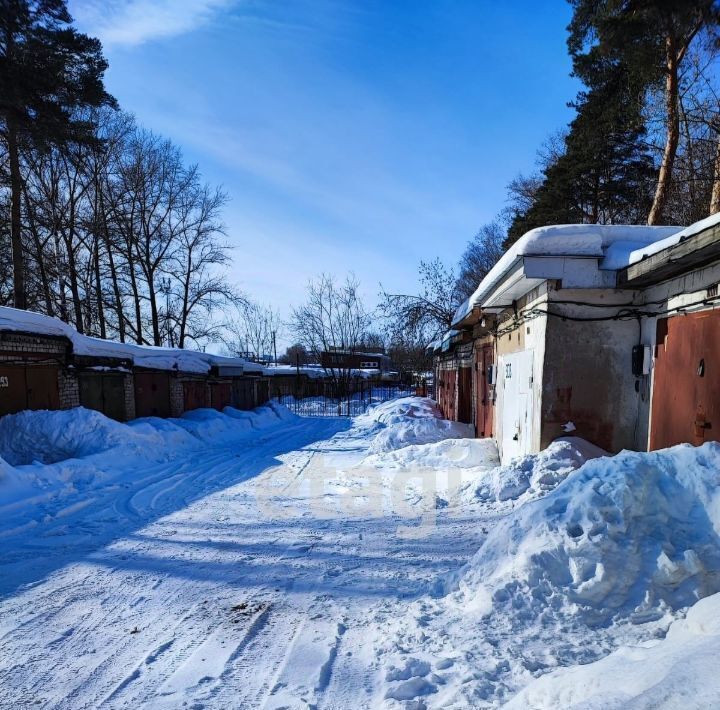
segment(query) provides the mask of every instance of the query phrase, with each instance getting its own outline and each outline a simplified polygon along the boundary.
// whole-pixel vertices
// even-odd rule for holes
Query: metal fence
[[[416,387],[404,384],[380,384],[362,383],[350,394],[339,396],[332,382],[317,382],[313,388],[313,392],[309,393],[304,389],[286,385],[278,386],[271,385],[271,396],[273,400],[285,406],[297,415],[309,417],[347,417],[360,415],[367,411],[370,406],[399,397],[416,394]]]

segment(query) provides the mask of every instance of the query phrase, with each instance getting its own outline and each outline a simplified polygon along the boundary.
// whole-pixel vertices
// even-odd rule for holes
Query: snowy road
[[[94,488],[88,500],[64,501],[62,510],[46,510],[31,532],[7,528],[0,563],[0,707],[133,708],[376,707],[385,703],[386,679],[381,672],[382,629],[400,617],[410,601],[427,593],[445,572],[456,569],[478,549],[480,530],[475,521],[455,516],[433,516],[420,535],[403,535],[403,526],[420,522],[406,519],[401,499],[390,510],[380,480],[350,478],[343,473],[367,456],[373,428],[351,427],[349,420],[295,420],[261,434],[249,444],[216,447],[187,457],[140,467],[122,486],[114,483]]]

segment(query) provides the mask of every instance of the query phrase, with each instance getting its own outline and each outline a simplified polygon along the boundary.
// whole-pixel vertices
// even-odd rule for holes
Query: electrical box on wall
[[[651,364],[651,349],[649,346],[635,345],[632,350],[632,374],[637,377],[645,375],[649,375]]]
[[[496,377],[496,365],[489,365],[487,368],[487,380],[488,384],[492,386],[495,385]]]

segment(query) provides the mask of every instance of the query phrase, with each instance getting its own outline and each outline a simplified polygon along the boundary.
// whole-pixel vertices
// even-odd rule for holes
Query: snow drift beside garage
[[[433,443],[448,439],[472,438],[474,434],[473,426],[443,419],[440,410],[435,402],[427,398],[407,397],[389,401],[374,408],[364,416],[380,425],[371,446],[371,451],[375,453],[387,452],[413,445]]]

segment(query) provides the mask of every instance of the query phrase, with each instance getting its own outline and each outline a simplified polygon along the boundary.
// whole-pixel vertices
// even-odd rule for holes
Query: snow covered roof
[[[458,322],[468,315],[473,307],[481,306],[513,268],[517,266],[525,257],[568,257],[578,259],[605,259],[613,245],[624,245],[624,251],[630,245],[635,248],[655,243],[677,233],[682,228],[676,226],[613,225],[556,225],[537,228],[526,233],[506,252],[481,282],[469,300],[456,312],[454,322]],[[608,266],[604,268],[621,268],[618,266]]]
[[[243,367],[247,364],[241,358],[227,357],[185,349],[169,348],[111,341],[80,334],[70,325],[56,318],[33,312],[0,306],[0,331],[20,332],[41,335],[66,337],[71,343],[73,353],[82,356],[104,357],[130,360],[138,367],[206,374],[212,366]]]
[[[623,267],[631,265],[640,261],[644,258],[655,254],[667,248],[674,246],[684,240],[702,232],[720,223],[720,213],[716,213],[685,228],[663,239],[641,248],[633,250],[628,256],[627,262],[622,265]]]

